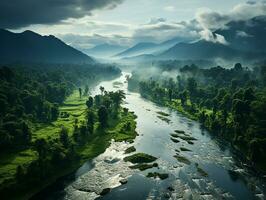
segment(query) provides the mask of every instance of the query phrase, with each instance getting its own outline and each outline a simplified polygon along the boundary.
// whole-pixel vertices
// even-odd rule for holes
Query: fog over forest
[[[206,0],[134,0],[70,0],[66,1],[56,0],[51,1],[33,0],[16,1],[1,0],[0,5],[0,197],[4,200],[90,200],[94,199],[113,200],[180,199],[201,200],[210,199],[247,200],[256,199],[261,200],[266,198],[266,22],[266,0],[225,0],[221,2]]]

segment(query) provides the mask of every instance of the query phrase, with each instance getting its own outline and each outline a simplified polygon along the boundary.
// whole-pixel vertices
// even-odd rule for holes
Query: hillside
[[[42,36],[36,33],[31,31],[27,31],[20,33],[15,33],[2,29],[0,31],[0,64],[23,63],[54,63],[71,64],[92,63],[93,59],[63,42],[54,36],[51,35],[47,36]]]

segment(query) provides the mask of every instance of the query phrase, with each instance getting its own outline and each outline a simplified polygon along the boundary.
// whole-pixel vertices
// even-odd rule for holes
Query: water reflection
[[[180,114],[167,108],[161,107],[145,99],[141,98],[139,94],[128,91],[125,77],[128,73],[124,73],[121,78],[111,81],[102,82],[100,85],[104,87],[107,91],[121,89],[126,91],[126,103],[124,106],[135,112],[137,116],[137,131],[139,135],[133,144],[138,152],[143,152],[158,157],[159,169],[151,169],[143,172],[137,171],[133,171],[128,167],[129,163],[122,162],[123,152],[127,144],[116,144],[114,149],[112,145],[105,153],[94,160],[94,166],[87,162],[83,167],[76,172],[76,180],[67,186],[63,186],[65,194],[60,197],[66,199],[95,199],[93,198],[114,200],[125,199],[131,200],[154,199],[176,199],[180,198],[187,199],[264,199],[265,186],[265,182],[242,166],[239,166],[239,157],[224,141],[213,135],[208,133],[199,123],[186,118]],[[183,130],[190,137],[196,138],[193,144],[179,138],[180,143],[174,143],[171,139],[170,133],[175,133],[175,130]],[[167,180],[161,180],[146,178],[147,173],[151,171],[156,171],[170,174]],[[172,123],[168,123],[158,118],[158,111],[162,111],[169,114],[168,118]],[[103,196],[99,196],[99,191],[107,187],[112,188],[111,192]],[[120,176],[129,178],[127,184],[123,185],[119,184]],[[92,92],[93,95],[99,93],[99,85]],[[56,196],[55,193],[50,191],[49,198],[43,199],[50,199]],[[183,159],[187,159],[191,165],[180,161]],[[125,83],[122,85],[114,84],[114,82],[118,82]],[[190,151],[180,151],[181,148],[192,150]],[[179,161],[174,157],[178,155]]]

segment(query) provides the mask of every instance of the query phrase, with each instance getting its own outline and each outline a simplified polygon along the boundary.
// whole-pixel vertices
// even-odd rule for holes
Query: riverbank
[[[213,132],[215,130],[213,130],[208,126],[201,121],[201,118],[200,113],[204,113],[209,116],[213,114],[213,111],[205,108],[200,108],[195,103],[193,109],[191,102],[187,99],[186,106],[186,107],[182,106],[181,101],[181,99],[173,99],[172,101],[166,100],[167,99],[161,100],[153,99],[150,95],[144,94],[142,94],[142,97],[155,103],[161,106],[165,106],[177,111],[185,116],[190,119],[193,120],[200,122],[204,128],[205,128],[209,131]],[[231,148],[240,156],[242,161],[247,164],[248,168],[252,168],[253,169],[260,175],[265,176],[266,172],[266,162],[262,163],[253,163],[247,155],[247,149],[242,145],[243,146],[239,145],[233,143],[230,134],[228,134],[221,136],[220,134],[216,134],[215,136],[230,143]],[[226,132],[229,130],[225,130]],[[230,112],[229,115],[230,117]]]
[[[117,141],[132,141],[137,135],[135,130],[136,124],[135,120],[136,116],[130,112],[126,112],[122,109],[120,109],[117,119],[111,119],[107,128],[103,130],[98,129],[88,138],[86,143],[77,147],[77,158],[67,163],[62,166],[53,168],[52,173],[47,179],[32,183],[28,183],[27,180],[20,181],[19,184],[16,180],[17,166],[24,166],[25,168],[38,159],[38,153],[32,149],[27,149],[14,155],[14,159],[1,160],[0,170],[0,174],[5,177],[4,183],[9,183],[7,184],[3,184],[1,189],[3,194],[2,197],[9,199],[28,199],[41,190],[54,182],[61,177],[71,173],[80,167],[84,163],[89,160],[104,152],[106,148],[110,145],[110,141],[114,139]],[[82,124],[86,117],[86,103],[87,97],[80,98],[77,90],[72,95],[68,97],[64,103],[60,108],[60,113],[67,113],[68,117],[60,117],[54,122],[50,124],[38,124],[33,126],[33,136],[32,140],[35,141],[40,139],[44,139],[48,142],[58,138],[60,130],[63,126],[68,129],[70,139],[73,140],[73,136],[74,124],[77,119],[79,121],[79,125]],[[131,125],[131,129],[125,132],[121,131],[121,127],[123,127],[130,122]],[[9,176],[5,175],[9,172]]]

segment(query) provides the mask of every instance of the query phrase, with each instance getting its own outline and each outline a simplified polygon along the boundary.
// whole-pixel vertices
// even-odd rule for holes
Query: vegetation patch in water
[[[106,188],[102,190],[100,194],[102,196],[103,196],[109,193],[111,190],[110,188]]]
[[[175,130],[176,133],[181,134],[185,134],[185,131],[181,130]]]
[[[162,116],[166,117],[170,116],[170,114],[160,111],[156,113]]]
[[[188,144],[193,145],[194,143],[195,142],[189,141],[187,141]]]
[[[154,172],[153,173],[151,172],[147,174],[147,177],[152,178],[157,178],[157,177],[161,179],[162,180],[166,179],[170,176],[168,174],[164,173],[160,174],[162,173]]]
[[[161,116],[156,116],[163,121],[168,123],[168,125],[171,121],[171,120],[165,117]]]
[[[206,172],[201,168],[200,168],[198,163],[194,164],[196,165],[197,171],[201,176],[208,177],[208,173]]]
[[[186,141],[186,142],[190,141],[194,141],[197,140],[197,139],[191,136],[179,136],[180,139],[181,137],[181,139]]]
[[[125,150],[126,155],[127,154],[129,154],[136,151],[136,148],[133,146],[130,147]]]
[[[155,167],[158,167],[158,163],[149,164],[143,163],[145,164],[139,164],[131,166],[129,167],[132,169],[138,169],[142,171]]]
[[[180,150],[183,151],[192,151],[184,147],[180,147]]]
[[[175,138],[171,138],[171,140],[175,143],[179,143],[180,141],[179,140]]]
[[[124,158],[124,161],[134,163],[134,164],[137,163],[146,163],[155,162],[153,161],[157,160],[157,158],[153,156],[143,153],[139,153],[132,155]]]
[[[191,163],[188,159],[183,156],[177,155],[173,156],[180,162],[184,163],[188,165],[192,164]]]
[[[169,134],[174,138],[178,138],[180,136],[177,134]]]

